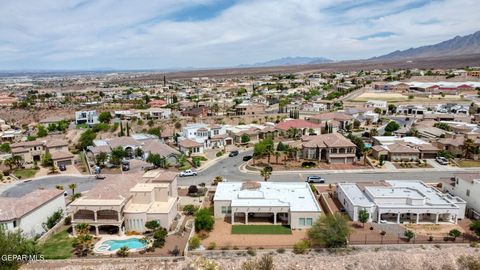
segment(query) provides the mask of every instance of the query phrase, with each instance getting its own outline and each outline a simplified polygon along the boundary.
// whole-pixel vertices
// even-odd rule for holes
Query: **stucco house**
[[[366,210],[369,214],[369,222],[386,223],[413,223],[417,224],[422,223],[457,223],[457,220],[465,218],[465,212],[466,202],[460,198],[442,192],[420,181],[394,180],[371,183],[337,183],[337,195],[338,199],[343,206],[350,217],[354,221],[358,221],[358,215],[361,210]]]
[[[11,231],[16,230],[21,230],[23,234],[29,237],[34,237],[42,234],[46,231],[43,225],[53,213],[60,210],[65,211],[65,204],[64,191],[57,189],[40,189],[31,192],[19,198],[7,197],[0,197],[0,226],[2,229]]]
[[[161,170],[154,170],[144,173],[136,173],[121,175],[110,176],[100,182],[91,190],[83,196],[75,201],[69,206],[72,214],[72,224],[87,223],[93,228],[96,235],[105,232],[109,233],[114,232],[120,234],[133,231],[141,233],[145,231],[145,222],[153,220],[157,220],[161,226],[169,230],[177,214],[178,197],[177,190],[177,174],[173,172]]]
[[[288,225],[293,229],[302,229],[311,227],[314,222],[320,217],[321,209],[315,197],[307,183],[289,182],[259,182],[250,181],[246,182],[223,182],[218,184],[214,197],[214,214],[215,218],[228,218],[232,224],[239,222],[244,224],[248,224],[258,222],[270,222],[274,224],[279,224]]]
[[[442,186],[445,191],[454,196],[458,196],[465,200],[467,204],[467,213],[469,217],[476,219],[480,219],[480,173],[458,173],[451,179],[444,181]]]
[[[346,164],[355,162],[356,145],[339,133],[333,133],[329,134],[326,134],[310,136],[302,136],[301,141],[298,141],[288,144],[300,148],[299,157],[303,159],[310,160],[324,161],[328,163],[341,163]]]

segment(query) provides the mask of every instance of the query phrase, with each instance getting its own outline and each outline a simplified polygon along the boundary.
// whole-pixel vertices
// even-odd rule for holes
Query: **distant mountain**
[[[476,54],[480,53],[480,30],[472,34],[464,36],[457,36],[452,39],[445,41],[432,45],[424,46],[416,48],[412,48],[402,51],[398,50],[388,54],[382,56],[376,57],[371,58],[371,60],[394,60],[412,58],[434,57],[438,57],[459,55],[472,54]]]
[[[285,58],[281,58],[272,60],[265,62],[258,62],[260,63],[242,65],[239,67],[261,67],[282,66],[298,65],[317,64],[328,63],[335,62],[332,60],[327,58],[321,57],[283,57]]]

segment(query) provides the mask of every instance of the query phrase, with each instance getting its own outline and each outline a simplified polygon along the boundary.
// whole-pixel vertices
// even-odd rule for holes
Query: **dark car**
[[[232,150],[229,154],[229,157],[233,157],[238,155],[239,153],[239,151],[235,150],[233,152]]]
[[[58,166],[60,171],[65,171],[66,169],[66,165],[62,164],[61,164]]]
[[[251,155],[246,155],[248,156],[244,156],[243,159],[242,157],[243,161],[247,161],[253,158],[252,157]]]

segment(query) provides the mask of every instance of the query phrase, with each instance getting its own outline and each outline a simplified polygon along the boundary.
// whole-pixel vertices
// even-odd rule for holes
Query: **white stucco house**
[[[76,111],[75,114],[75,124],[86,124],[89,126],[100,123],[99,122],[97,112],[94,110],[90,111]]]
[[[21,230],[26,237],[34,237],[42,234],[46,231],[43,225],[52,214],[59,210],[65,211],[65,204],[64,191],[56,189],[46,189],[42,190],[36,190],[25,195],[19,198],[7,197],[0,197],[0,226],[2,229],[12,231],[17,230]]]
[[[365,210],[370,214],[369,222],[390,223],[436,223],[457,223],[457,220],[465,218],[465,212],[466,202],[460,198],[442,192],[420,181],[394,180],[372,183],[341,183],[337,184],[337,189],[338,199],[343,206],[350,217],[354,221],[358,221],[358,215],[361,210]]]
[[[194,123],[192,124],[188,124],[182,129],[181,136],[178,138],[180,142],[185,139],[191,140],[201,145],[205,149],[209,149],[214,148],[223,147],[227,145],[232,144],[232,138],[228,135],[225,127],[220,125],[211,125],[200,123]]]
[[[480,173],[462,173],[457,175],[446,183],[442,185],[443,189],[451,195],[460,197],[467,202],[467,212],[469,216],[476,219],[480,218]]]
[[[311,189],[307,183],[289,182],[258,182],[250,181],[248,182],[224,182],[218,184],[214,197],[214,214],[215,218],[228,218],[233,225],[236,221],[244,224],[255,223],[256,221],[269,222],[276,224],[288,225],[293,229],[309,228],[320,217],[321,209]]]

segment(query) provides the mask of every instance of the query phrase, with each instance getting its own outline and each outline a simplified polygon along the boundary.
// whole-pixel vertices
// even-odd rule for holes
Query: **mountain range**
[[[240,65],[239,67],[265,67],[280,66],[301,65],[316,64],[331,63],[335,61],[324,57],[302,57],[296,56],[298,57],[285,57],[268,61],[251,64]]]
[[[413,48],[401,51],[399,50],[392,52],[388,54],[376,57],[370,58],[370,60],[391,60],[408,59],[432,57],[438,57],[462,55],[471,54],[480,54],[480,30],[472,34],[464,36],[457,36],[453,38],[436,44]]]

